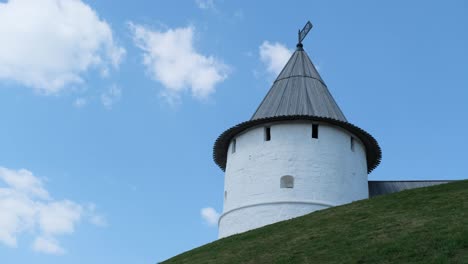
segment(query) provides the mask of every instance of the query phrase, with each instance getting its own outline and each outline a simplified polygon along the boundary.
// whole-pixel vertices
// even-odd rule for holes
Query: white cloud
[[[143,62],[152,78],[162,83],[165,89],[162,95],[169,98],[178,97],[184,90],[189,90],[194,97],[201,99],[205,98],[214,92],[216,85],[226,79],[228,75],[229,67],[212,56],[206,56],[199,53],[193,48],[193,42],[194,28],[192,27],[170,29],[166,31],[153,31],[143,26],[129,23],[130,29],[132,30],[136,46],[142,50],[144,59]]]
[[[116,85],[112,85],[108,90],[101,94],[101,101],[105,108],[106,107],[107,109],[111,109],[113,105],[119,101],[121,97],[122,93],[122,89],[120,88]]]
[[[59,255],[61,255],[65,253],[65,251],[58,243],[55,239],[48,237],[37,237],[34,242],[32,247],[34,251],[50,254]]]
[[[0,242],[11,247],[17,247],[17,235],[31,229],[34,225],[35,219],[37,214],[35,204],[33,200],[23,193],[12,188],[0,188]],[[2,175],[0,171],[0,175]]]
[[[23,169],[17,171],[11,170],[1,167],[0,168],[0,179],[6,184],[10,186],[14,189],[26,195],[35,196],[42,199],[49,199],[49,195],[47,191],[43,188],[43,184],[41,180],[33,175],[30,171]]]
[[[200,9],[213,9],[215,8],[214,1],[215,0],[195,0],[195,1],[197,5]]]
[[[103,73],[108,72],[109,67],[117,68],[126,50],[115,44],[110,26],[104,21],[100,19],[94,10],[80,0],[11,0],[6,3],[0,3],[0,35],[4,36],[0,42],[0,80],[13,81],[32,88],[44,94],[55,94],[72,85],[79,84],[84,82],[82,75],[91,69],[96,69]]]
[[[71,201],[67,200],[64,200],[56,202],[51,202],[44,204],[38,204],[38,222],[40,229],[44,234],[48,235],[65,234],[69,234],[74,232],[75,224],[81,219],[83,208],[82,206]]]
[[[95,225],[98,226],[102,227],[106,227],[107,226],[107,222],[105,218],[101,215],[91,215],[90,218],[90,222]]]
[[[91,203],[92,204],[88,204],[87,208],[86,213],[88,217],[90,222],[96,226],[105,227],[108,225],[107,221],[105,217],[96,213],[97,209],[95,204]]]
[[[73,105],[78,108],[82,108],[82,107],[86,106],[86,105],[88,102],[86,98],[78,98],[74,101]]]
[[[95,212],[95,207],[87,207],[69,200],[54,200],[45,188],[41,179],[35,176],[29,171],[24,169],[16,170],[0,167],[0,242],[10,247],[17,247],[17,239],[19,235],[26,233],[31,233],[37,235],[32,246],[33,250],[40,252],[54,254],[62,254],[66,252],[60,245],[57,239],[57,236],[74,233],[76,225],[85,217],[89,222],[96,224],[95,218],[103,218]]]
[[[200,212],[201,214],[201,216],[206,223],[211,226],[215,226],[218,224],[218,220],[220,215],[214,208],[210,207],[205,207],[207,208],[202,208]]]
[[[277,75],[279,74],[291,56],[293,51],[288,49],[285,45],[278,43],[271,43],[265,40],[259,48],[260,56],[261,61],[267,66],[267,71],[272,74]]]

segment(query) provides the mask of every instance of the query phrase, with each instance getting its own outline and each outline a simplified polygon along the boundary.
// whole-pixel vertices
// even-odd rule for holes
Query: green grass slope
[[[361,201],[312,213],[307,215],[222,239],[176,256],[164,262],[164,264],[175,263],[205,264],[210,263],[289,263],[449,263],[468,263],[468,181],[460,181],[442,185],[411,190]]]

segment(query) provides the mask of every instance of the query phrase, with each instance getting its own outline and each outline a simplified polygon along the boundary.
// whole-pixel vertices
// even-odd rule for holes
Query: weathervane
[[[302,42],[308,33],[312,28],[313,26],[311,22],[309,20],[305,25],[302,30],[299,30],[298,35],[298,42],[297,46],[301,46],[302,48]]]

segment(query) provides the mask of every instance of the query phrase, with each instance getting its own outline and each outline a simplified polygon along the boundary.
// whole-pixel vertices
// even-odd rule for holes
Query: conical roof
[[[279,116],[285,116],[304,115],[331,118],[342,121],[347,122],[346,118],[338,106],[307,54],[300,43],[297,48],[273,84],[271,88],[258,108],[250,120]]]
[[[299,43],[296,50],[273,84],[269,91],[259,106],[250,120],[239,124],[223,132],[217,139],[213,148],[213,158],[216,164],[224,171],[226,167],[227,153],[231,140],[239,134],[248,129],[257,126],[275,122],[281,122],[295,120],[301,120],[321,122],[325,122],[342,128],[359,138],[366,148],[366,152],[367,168],[369,173],[379,164],[382,156],[381,150],[376,140],[368,133],[362,129],[348,122],[344,115],[333,98],[324,82],[300,43]]]

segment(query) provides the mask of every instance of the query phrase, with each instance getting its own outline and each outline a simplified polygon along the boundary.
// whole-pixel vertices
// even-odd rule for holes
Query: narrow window
[[[355,145],[354,139],[351,135],[350,140],[350,146],[352,151],[354,152],[355,148],[354,144]]]
[[[294,177],[289,175],[285,175],[287,176],[282,176],[280,180],[280,188],[294,188]]]
[[[227,191],[225,191],[224,194],[224,199],[227,200]]]
[[[312,138],[313,138],[317,139],[318,137],[318,124],[312,124]]]
[[[236,139],[233,139],[232,144],[232,148],[231,146],[232,153],[235,153],[236,151]]]
[[[266,141],[270,141],[271,139],[271,131],[270,127],[265,127],[265,128],[264,132],[265,130],[264,140]]]

